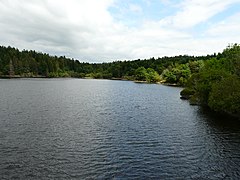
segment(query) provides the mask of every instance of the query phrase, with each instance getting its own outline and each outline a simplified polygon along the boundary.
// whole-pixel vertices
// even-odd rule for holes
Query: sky
[[[77,59],[83,62],[107,62],[119,60],[126,60],[143,59],[153,57],[157,57],[183,55],[192,55],[196,56],[216,53],[220,52],[230,44],[235,43],[240,43],[240,0],[0,0],[0,45],[16,47],[21,50],[25,49],[30,50],[34,50],[59,56],[64,55],[71,58]]]

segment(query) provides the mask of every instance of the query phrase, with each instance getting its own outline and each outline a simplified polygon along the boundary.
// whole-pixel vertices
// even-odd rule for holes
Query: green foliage
[[[150,68],[146,69],[144,67],[140,67],[136,69],[135,74],[135,80],[142,81],[147,81],[149,83],[155,83],[160,81],[160,77],[159,75],[154,69]]]
[[[183,89],[180,93],[180,95],[186,99],[188,99],[195,94],[195,91],[194,90],[189,88],[187,88]]]
[[[227,63],[225,64],[226,66],[232,73],[238,75],[236,76],[240,76],[240,45],[236,44],[232,44],[234,45],[230,45],[223,51],[222,56],[226,59],[228,59]]]
[[[171,71],[169,69],[165,69],[161,75],[164,80],[166,80],[167,83],[176,83],[177,79],[176,75]]]
[[[222,54],[220,54],[215,58],[211,58],[205,61],[198,71],[193,70],[194,73],[192,75],[189,79],[187,83],[187,88],[194,90],[194,94],[192,95],[191,99],[196,102],[200,102],[200,104],[209,106],[212,109],[216,111],[220,111],[229,113],[240,114],[240,75],[239,70],[240,70],[239,66],[240,60],[240,46],[236,44],[232,45],[234,46],[229,46],[224,50]],[[191,68],[189,69],[195,69],[193,64],[189,63]],[[187,93],[188,91],[186,88],[185,90]]]
[[[165,69],[161,75],[162,79],[165,80],[166,83],[175,84],[182,86],[184,86],[187,82],[187,81],[191,75],[191,71],[188,63],[186,64],[179,64],[175,63],[177,64],[170,66],[166,69]]]
[[[203,60],[200,60],[196,61],[190,61],[188,65],[190,69],[191,73],[198,73],[200,70],[204,65],[204,61]]]
[[[240,78],[235,75],[231,75],[233,76],[230,76],[217,83],[215,83],[212,85],[212,89],[209,95],[208,104],[213,110],[218,111],[223,111],[233,113],[239,113],[240,111]]]
[[[181,95],[190,98],[191,103],[200,103],[208,106],[217,111],[223,111],[240,114],[239,109],[240,87],[239,83],[240,75],[240,47],[237,43],[229,46],[222,53],[211,55],[197,57],[189,56],[182,56],[155,58],[140,60],[141,59],[130,61],[116,61],[109,63],[87,63],[72,59],[66,58],[64,55],[59,57],[33,51],[28,51],[26,50],[20,51],[16,48],[0,46],[0,76],[5,77],[10,75],[14,75],[20,77],[36,77],[40,76],[49,77],[71,77],[84,78],[125,79],[142,81],[146,81],[149,83],[155,83],[160,81],[168,83],[188,87],[180,93]]]
[[[1,76],[9,75],[10,67],[10,60],[12,60],[13,70],[14,70],[12,74],[19,76],[27,76],[36,77],[40,76],[51,77],[78,77],[82,78],[87,77],[92,78],[96,78],[113,79],[111,78],[127,79],[154,82],[159,81],[159,76],[156,74],[162,74],[165,69],[169,68],[170,72],[174,67],[178,70],[173,70],[173,77],[168,77],[169,81],[176,82],[182,85],[185,84],[186,80],[188,77],[181,67],[190,62],[199,60],[200,59],[205,59],[208,57],[202,56],[203,57],[183,56],[167,57],[157,58],[153,58],[141,60],[140,59],[131,61],[117,61],[109,63],[100,63],[102,64],[80,62],[77,60],[67,58],[64,56],[56,57],[58,56],[51,56],[47,54],[34,51],[28,51],[26,50],[20,51],[17,49],[10,47],[5,47],[1,46],[0,49],[0,68]],[[149,73],[146,72],[148,68],[152,69],[156,72],[149,71]],[[181,71],[179,74],[178,68],[180,67]]]
[[[155,83],[160,81],[160,77],[158,73],[153,69],[152,68],[148,68],[147,70],[146,79],[148,83]]]
[[[146,81],[147,77],[147,71],[144,67],[140,67],[136,69],[135,72],[135,79],[139,81]]]
[[[197,81],[195,88],[197,92],[198,96],[200,100],[203,104],[207,104],[208,97],[210,92],[211,92],[212,86],[214,83],[218,83],[219,82],[223,79],[227,77],[229,74],[225,71],[221,69],[207,69],[209,70],[205,70],[199,73],[199,79],[195,80]]]

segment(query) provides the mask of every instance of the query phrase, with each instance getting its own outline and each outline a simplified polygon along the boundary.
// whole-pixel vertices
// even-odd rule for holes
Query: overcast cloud
[[[198,55],[204,55],[222,51],[229,43],[240,43],[240,0],[176,0],[172,1],[168,0],[127,0],[123,1],[117,0],[0,0],[0,35],[1,45],[8,46],[8,45],[22,49],[29,49],[49,53],[52,55],[63,55],[83,61],[92,62],[97,62],[155,57],[179,55],[181,54]]]

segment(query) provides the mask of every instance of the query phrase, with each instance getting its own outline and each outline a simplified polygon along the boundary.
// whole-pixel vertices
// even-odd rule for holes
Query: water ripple
[[[187,102],[179,99],[179,93],[181,89],[157,85],[136,84],[131,82],[92,80],[79,80],[75,79],[63,80],[12,80],[0,82],[0,179],[240,179],[240,123],[236,121],[207,112],[196,107],[189,106]]]

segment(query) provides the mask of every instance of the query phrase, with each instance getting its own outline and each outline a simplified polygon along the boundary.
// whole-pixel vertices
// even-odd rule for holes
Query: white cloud
[[[141,6],[140,6],[136,4],[130,4],[129,6],[129,10],[135,13],[141,13],[142,11],[142,10]]]
[[[240,24],[240,13],[237,13],[218,23],[211,26],[206,33],[211,36],[224,37],[240,38],[239,36]]]
[[[49,53],[55,55],[64,55],[86,61],[92,61],[97,62],[117,60],[145,58],[163,56],[169,56],[182,54],[199,55],[221,51],[229,43],[240,42],[239,14],[219,23],[212,24],[209,30],[203,33],[203,37],[196,37],[188,30],[200,23],[207,22],[207,20],[225,9],[231,4],[240,0],[231,0],[225,1],[217,0],[185,1],[178,5],[179,11],[172,15],[160,21],[145,21],[140,27],[129,27],[115,20],[108,10],[118,0],[67,0],[0,0],[0,9],[1,13],[0,20],[0,27],[1,41],[2,45],[9,45],[17,47],[21,49],[32,49]],[[142,12],[141,6],[131,4],[127,7],[133,12]]]
[[[91,47],[91,48],[95,46],[94,42],[98,37],[102,35],[102,32],[114,31],[115,26],[112,21],[112,18],[107,10],[107,8],[111,5],[112,1],[110,0],[90,0],[86,1],[70,0],[66,1],[62,0],[44,0],[40,1],[34,0],[11,0],[7,1],[0,1],[0,8],[1,12],[0,21],[0,31],[2,35],[1,42],[5,44],[27,49],[35,49],[41,51],[45,51],[54,54],[68,54],[77,58],[86,58],[93,59],[90,55],[82,53]],[[106,37],[109,34],[105,34]]]
[[[215,15],[221,12],[226,9],[232,4],[236,2],[240,2],[240,0],[229,0],[225,1],[219,0],[200,0],[202,1],[197,0],[193,0],[189,1],[190,0],[185,0],[178,5],[178,6],[180,10],[175,14],[177,15],[170,16],[162,20],[161,19],[161,24],[165,26],[170,26],[174,28],[184,29],[191,28],[200,23],[202,23],[206,21]]]

